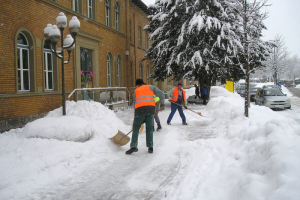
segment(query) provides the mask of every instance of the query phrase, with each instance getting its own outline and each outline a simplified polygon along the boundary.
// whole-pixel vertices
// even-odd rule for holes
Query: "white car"
[[[290,109],[291,107],[291,102],[289,98],[282,91],[277,88],[263,88],[257,92],[255,99],[255,104],[257,105],[261,105],[266,106],[272,109]]]

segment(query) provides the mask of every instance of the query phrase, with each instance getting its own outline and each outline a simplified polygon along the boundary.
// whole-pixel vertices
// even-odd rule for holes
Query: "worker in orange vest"
[[[164,109],[164,93],[159,89],[155,86],[151,85],[146,85],[143,81],[143,79],[136,79],[136,87],[134,95],[133,94],[135,112],[134,114],[133,131],[130,146],[131,148],[125,154],[131,154],[138,151],[138,140],[139,130],[145,119],[146,127],[146,144],[149,153],[153,153],[153,115],[155,111],[156,103],[155,105],[154,95],[158,96],[161,101],[161,107],[160,111]]]
[[[177,109],[178,109],[182,122],[183,125],[187,125],[185,115],[184,115],[182,107],[183,107],[186,109],[187,109],[186,92],[186,91],[182,89],[182,84],[180,81],[177,86],[169,91],[167,94],[168,94],[169,100],[171,103],[171,108],[171,112],[167,120],[167,124],[170,125],[171,125],[171,121]],[[173,103],[171,102],[175,102],[175,103]],[[183,106],[178,106],[181,105]],[[179,105],[177,105],[178,103]]]

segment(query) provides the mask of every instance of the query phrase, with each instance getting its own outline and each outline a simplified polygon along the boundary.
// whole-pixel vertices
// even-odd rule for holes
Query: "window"
[[[80,57],[81,79],[81,88],[92,88],[93,86],[93,73],[92,54],[92,50],[80,47]]]
[[[145,31],[145,46],[147,50],[148,48],[148,31]]]
[[[106,25],[109,26],[110,26],[110,0],[106,0],[106,5],[105,3],[106,7]]]
[[[142,63],[140,63],[140,68],[139,69],[140,75],[139,73],[140,77],[141,78],[143,79],[143,67]]]
[[[50,49],[51,49],[50,44],[50,42],[46,42],[45,40],[44,47],[44,68],[45,86],[45,90],[54,90],[54,77],[53,58],[53,54]]]
[[[94,4],[94,0],[89,0],[87,1],[88,5],[87,4],[88,12],[88,17],[92,19],[94,19],[94,6],[95,8]]]
[[[119,5],[120,4],[116,3],[115,8],[115,26],[117,31],[119,31],[119,17],[120,13],[119,9]]]
[[[132,24],[130,19],[129,22],[129,31],[130,39],[130,43],[132,43],[133,42],[132,37]]]
[[[134,77],[133,73],[134,75],[133,70],[133,63],[131,60],[130,65],[130,73],[131,83],[131,87],[134,87]]]
[[[147,63],[146,72],[146,83],[149,84],[149,65]]]
[[[30,65],[29,60],[30,60],[29,44],[28,40],[24,33],[20,32],[18,36],[17,37],[17,57],[18,77],[18,90],[21,91],[30,91]]]
[[[73,10],[76,12],[80,13],[80,0],[73,0]]]
[[[117,58],[117,86],[120,87],[121,86],[120,81],[120,65],[121,59],[119,55]]]
[[[138,29],[139,42],[139,46],[142,46],[142,39],[141,26],[139,26]]]
[[[111,78],[112,74],[111,67],[111,56],[109,53],[107,56],[107,87],[111,87]]]

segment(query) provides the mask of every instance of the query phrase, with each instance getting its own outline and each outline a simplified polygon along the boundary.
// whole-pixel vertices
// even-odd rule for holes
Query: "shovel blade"
[[[125,134],[119,130],[118,131],[118,132],[114,137],[110,138],[113,142],[121,146],[123,146],[127,144],[130,140],[130,138]]]

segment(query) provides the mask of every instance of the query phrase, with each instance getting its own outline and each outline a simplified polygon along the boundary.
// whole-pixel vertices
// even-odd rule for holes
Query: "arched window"
[[[23,32],[20,32],[17,37],[17,58],[18,78],[18,90],[21,91],[30,91],[30,57],[29,44],[28,40],[26,36]]]
[[[119,5],[120,4],[116,3],[115,8],[115,26],[117,31],[119,31],[119,18],[120,14]]]
[[[121,86],[120,75],[120,68],[121,58],[119,55],[117,58],[117,86],[120,87]]]
[[[110,26],[110,0],[106,0],[106,25],[109,26]]]
[[[147,63],[146,72],[146,77],[147,75],[146,79],[146,83],[149,84],[149,74],[150,76],[149,71],[149,65]]]
[[[53,55],[51,51],[50,42],[45,41],[44,46],[44,68],[45,86],[45,90],[53,90],[54,88],[54,78]]]
[[[111,55],[109,52],[107,55],[107,87],[111,87],[111,80],[112,74],[111,59]]]
[[[139,70],[140,74],[139,74],[141,79],[143,79],[143,66],[141,62],[140,65]]]

